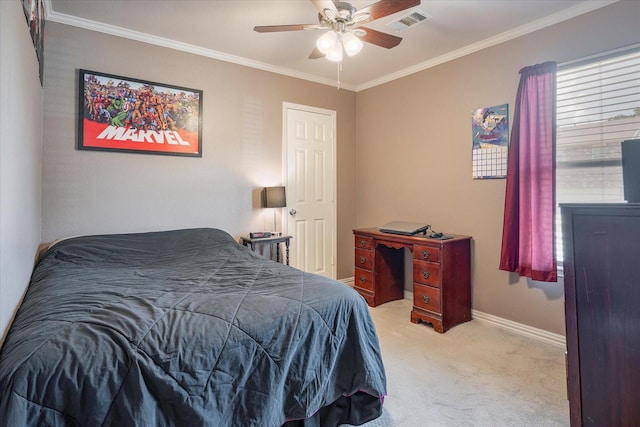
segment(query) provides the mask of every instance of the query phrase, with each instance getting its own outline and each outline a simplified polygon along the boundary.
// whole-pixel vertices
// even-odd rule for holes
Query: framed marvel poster
[[[202,157],[202,91],[193,89],[79,69],[78,149],[85,150],[113,151],[196,157]]]

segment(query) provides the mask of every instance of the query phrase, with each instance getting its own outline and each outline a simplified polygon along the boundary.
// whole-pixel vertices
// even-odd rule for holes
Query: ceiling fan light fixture
[[[319,50],[326,55],[335,50],[336,46],[341,49],[337,33],[332,30],[325,32],[317,41],[316,46]]]
[[[354,34],[350,32],[346,32],[342,37],[342,42],[344,49],[348,56],[354,56],[362,50],[363,46],[363,42]]]
[[[379,0],[360,11],[354,6],[346,1],[332,0],[310,0],[318,12],[317,16],[318,24],[305,24],[254,26],[254,31],[261,33],[307,30],[325,30],[324,34],[316,41],[316,47],[307,58],[312,59],[324,58],[334,61],[341,62],[345,51],[349,57],[358,54],[363,47],[363,41],[372,44],[388,49],[395,47],[402,41],[400,37],[375,30],[357,26],[362,23],[368,23],[411,8],[420,4],[420,0]]]
[[[342,43],[338,40],[330,51],[325,54],[326,59],[333,62],[341,62],[343,57],[343,50]]]

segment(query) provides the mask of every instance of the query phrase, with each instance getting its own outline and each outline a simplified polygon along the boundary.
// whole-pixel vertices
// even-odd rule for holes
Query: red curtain
[[[535,280],[550,282],[557,282],[557,264],[554,239],[555,217],[555,101],[556,62],[548,62],[521,69],[509,149],[500,269],[517,273]]]

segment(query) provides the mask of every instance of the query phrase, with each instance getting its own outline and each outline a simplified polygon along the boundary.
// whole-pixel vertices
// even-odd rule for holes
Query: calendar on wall
[[[475,109],[472,113],[472,175],[473,179],[482,179],[505,178],[507,174],[509,139],[508,108],[508,104],[503,104],[494,107]]]

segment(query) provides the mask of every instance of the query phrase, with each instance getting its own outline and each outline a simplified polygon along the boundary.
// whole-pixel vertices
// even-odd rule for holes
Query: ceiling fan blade
[[[416,6],[420,5],[421,1],[419,0],[381,0],[377,2],[358,10],[357,14],[359,15],[365,13],[369,13],[369,18],[360,22],[361,23],[371,22],[372,21],[410,8]]]
[[[360,37],[363,41],[383,47],[389,49],[394,47],[398,45],[402,40],[402,38],[389,34],[363,27],[357,27],[366,31],[366,34]]]
[[[261,33],[275,32],[288,31],[296,31],[303,30],[318,29],[323,28],[317,24],[293,24],[291,25],[283,25],[261,26],[255,26],[254,31]]]
[[[332,0],[310,0],[321,16],[326,16],[325,12],[325,8],[333,12],[335,17],[338,13],[337,8]]]
[[[317,59],[325,57],[325,54],[321,52],[318,48],[314,48],[314,49],[309,56],[308,59]]]

